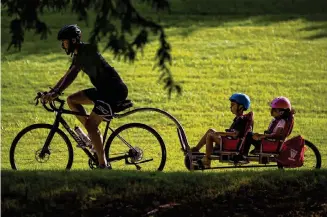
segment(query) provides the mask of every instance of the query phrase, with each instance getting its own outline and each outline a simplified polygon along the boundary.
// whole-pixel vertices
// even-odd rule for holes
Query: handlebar
[[[63,106],[65,102],[64,100],[59,99],[59,97],[56,98],[52,101],[49,103],[50,107],[45,103],[41,101],[42,105],[47,111],[52,112],[58,112]],[[39,101],[39,99],[44,95],[48,93],[46,92],[38,92],[37,95],[34,100],[36,100],[36,104],[34,105],[38,105]],[[59,102],[60,103],[59,107],[56,107],[55,102]]]

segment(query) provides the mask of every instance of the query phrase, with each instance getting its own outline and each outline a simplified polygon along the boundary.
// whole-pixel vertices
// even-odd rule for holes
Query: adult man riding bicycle
[[[114,105],[126,99],[128,94],[128,89],[115,69],[111,67],[97,50],[96,46],[95,46],[81,42],[81,29],[76,25],[65,25],[58,33],[57,39],[62,42],[62,48],[65,50],[66,54],[72,56],[72,63],[65,75],[59,80],[53,89],[42,97],[43,102],[46,103],[52,101],[74,81],[80,70],[84,71],[89,77],[94,87],[77,92],[67,97],[67,102],[71,110],[85,114],[86,112],[82,105],[90,104],[94,104],[94,107],[89,117],[81,116],[76,116],[85,127],[88,132],[89,136],[98,156],[99,168],[109,168],[110,166],[106,160],[104,154],[102,137],[98,127],[103,119],[103,105]]]

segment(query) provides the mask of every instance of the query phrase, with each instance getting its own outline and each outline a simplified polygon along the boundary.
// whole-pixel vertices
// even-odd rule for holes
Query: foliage
[[[51,33],[49,26],[45,22],[41,20],[39,15],[48,12],[62,12],[70,8],[72,12],[78,16],[78,20],[88,22],[89,12],[94,11],[97,15],[89,40],[90,43],[97,44],[100,40],[104,38],[108,41],[105,49],[110,49],[118,59],[122,58],[126,61],[134,62],[138,51],[142,51],[144,47],[148,42],[148,35],[151,33],[158,35],[159,47],[156,53],[155,65],[161,72],[160,78],[165,84],[164,88],[168,90],[169,98],[174,90],[180,95],[182,90],[180,85],[175,82],[169,67],[172,63],[171,50],[171,46],[167,39],[166,34],[163,27],[159,24],[143,17],[140,12],[136,10],[131,0],[36,0],[5,0],[1,2],[7,10],[9,17],[17,17],[11,21],[10,30],[12,37],[8,50],[13,46],[20,50],[24,41],[24,34],[26,30],[34,30],[35,34],[39,34],[41,39],[46,39],[49,33]],[[157,11],[164,10],[169,10],[169,5],[168,0],[141,0]],[[134,36],[128,39],[128,35]],[[134,35],[134,31],[139,31],[135,34]]]

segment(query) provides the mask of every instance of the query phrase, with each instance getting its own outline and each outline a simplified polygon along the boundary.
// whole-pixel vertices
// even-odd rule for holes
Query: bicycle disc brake
[[[40,163],[44,163],[48,161],[50,156],[50,151],[49,149],[45,151],[42,151],[42,149],[40,149],[35,152],[35,157],[36,161],[38,161]]]

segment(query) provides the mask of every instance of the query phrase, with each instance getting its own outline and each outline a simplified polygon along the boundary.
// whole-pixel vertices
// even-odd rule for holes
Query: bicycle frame
[[[59,124],[63,124],[62,125],[77,143],[78,144],[82,144],[82,142],[78,135],[70,128],[66,121],[62,118],[62,114],[76,114],[85,116],[87,115],[79,114],[79,113],[63,109],[61,105],[57,112],[56,113],[56,117],[51,130],[48,136],[42,149],[41,155],[48,151],[48,148],[53,137],[56,131],[59,127]],[[86,148],[82,148],[89,158],[96,162],[96,160],[92,154]]]
[[[42,156],[46,153],[48,152],[48,148],[51,141],[57,129],[58,129],[60,124],[62,124],[62,125],[76,142],[77,144],[81,144],[83,143],[80,138],[75,132],[75,131],[71,129],[67,122],[63,119],[62,115],[65,114],[70,114],[88,117],[89,115],[84,114],[64,109],[63,108],[63,104],[61,104],[61,106],[55,111],[56,113],[56,117],[51,130],[47,138],[40,154]],[[86,147],[82,147],[82,149],[87,156],[95,163],[97,163],[97,159],[95,157]],[[103,144],[105,144],[106,138],[108,133],[108,129],[110,129],[112,133],[113,132],[115,131],[108,125],[110,124],[110,120],[106,122],[106,126],[105,131],[103,135]],[[125,155],[121,156],[117,156],[106,160],[109,162],[119,160],[126,159],[129,157]],[[122,138],[118,135],[117,137],[121,139],[129,148],[134,148],[129,144]]]
[[[107,122],[103,136],[103,144],[105,144],[106,139],[109,128],[113,133],[114,131],[109,125],[113,118],[122,118],[128,116],[137,112],[146,111],[152,111],[157,112],[164,115],[174,122],[177,127],[177,131],[182,151],[190,158],[191,170],[193,170],[192,160],[192,153],[189,146],[184,129],[177,119],[166,111],[156,108],[146,107],[141,108],[137,108],[127,112],[119,114],[112,114]],[[80,142],[80,138],[76,134],[68,125],[66,121],[60,116],[63,114],[70,114],[88,117],[90,115],[83,114],[69,110],[63,109],[65,101],[58,98],[50,103],[51,110],[47,105],[43,104],[43,107],[48,111],[53,112],[57,112],[56,118],[54,123],[53,128],[50,132],[43,149],[41,153],[45,153],[43,152],[49,149],[47,149],[52,139],[56,129],[59,127],[60,122],[64,127],[74,139],[78,143]],[[109,159],[107,158],[108,162],[124,159],[126,160],[128,156],[124,155],[125,156],[120,156]],[[83,150],[89,157],[91,159],[96,163],[95,159],[89,151],[84,147]],[[125,140],[118,135],[118,136],[129,148],[133,149],[133,147],[128,144]],[[60,103],[59,109],[56,107],[54,103],[56,101]]]
[[[157,112],[164,115],[174,122],[177,127],[177,130],[181,145],[182,151],[187,152],[190,147],[189,147],[185,132],[182,126],[176,118],[167,112],[163,110],[156,108],[146,107],[142,107],[144,108],[137,108],[127,112],[119,114],[114,114],[113,118],[122,118],[128,116],[137,112],[148,111],[152,111]]]

